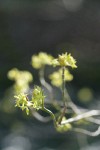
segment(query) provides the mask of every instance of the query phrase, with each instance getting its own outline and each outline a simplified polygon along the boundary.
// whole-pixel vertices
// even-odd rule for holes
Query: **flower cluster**
[[[29,106],[31,106],[33,105],[29,102],[26,94],[21,94],[23,93],[19,94],[18,96],[13,96],[16,98],[16,102],[15,107],[18,107],[22,109],[22,110],[26,110],[27,116],[29,113]]]
[[[37,86],[34,86],[31,97],[30,95],[29,97],[28,94],[24,94],[28,91],[29,87],[29,83],[33,80],[33,78],[30,72],[26,71],[21,71],[16,68],[14,68],[8,72],[8,78],[15,81],[14,88],[16,93],[14,97],[15,97],[15,107],[19,107],[22,111],[25,111],[27,115],[29,115],[31,109],[32,112],[32,109],[37,111],[40,110],[47,112],[51,117],[51,118],[46,118],[47,120],[52,119],[54,122],[55,127],[58,132],[63,132],[68,131],[72,129],[71,123],[63,124],[62,121],[66,121],[66,118],[63,116],[66,116],[66,112],[63,111],[61,115],[60,113],[60,118],[57,117],[51,110],[47,109],[44,105],[45,96],[43,91],[41,87]],[[61,66],[59,67],[61,68],[57,71],[56,71],[49,75],[52,85],[56,86],[57,87],[61,87],[62,85],[62,98],[65,102],[64,92],[65,84],[66,81],[70,81],[73,79],[73,75],[71,74],[67,68],[68,67],[77,68],[76,64],[76,60],[71,56],[72,55],[67,53],[60,55],[57,56],[59,57],[54,59],[54,58],[46,53],[42,52],[38,53],[40,54],[34,55],[32,56],[31,60],[31,64],[35,69],[39,69],[40,81],[43,86],[49,91],[53,98],[52,92],[50,91],[53,91],[52,86],[51,86],[45,81],[44,76],[44,69],[45,65]],[[59,112],[56,113],[62,112],[58,109],[61,107],[54,103],[53,105]],[[45,120],[45,118],[39,114],[39,116]],[[65,108],[64,109],[65,111]]]
[[[59,132],[64,132],[68,131],[72,129],[72,127],[70,123],[68,123],[64,125],[59,124],[57,125],[56,130]],[[66,117],[64,117],[63,116],[62,121],[65,121],[66,119]]]
[[[59,66],[64,67],[69,66],[73,68],[77,68],[76,64],[76,60],[70,55],[72,54],[70,54],[64,53],[66,54],[58,55],[58,58],[54,59],[53,58],[52,65],[55,66]]]
[[[51,61],[53,60],[53,57],[50,55],[46,53],[42,52],[41,52],[37,55],[33,55],[32,58],[31,62],[33,67],[33,68],[38,69],[39,69],[45,65],[51,65]]]
[[[43,91],[39,86],[35,86],[34,91],[33,89],[32,99],[33,107],[38,110],[43,108],[44,100],[45,97]]]
[[[21,109],[26,111],[27,115],[29,114],[29,108],[33,108],[38,110],[43,108],[44,106],[44,98],[45,98],[44,94],[42,90],[39,86],[35,86],[33,90],[33,92],[32,97],[30,101],[29,100],[26,94],[22,93],[21,93],[16,96],[14,96],[16,99],[15,103],[15,107],[17,107],[21,108]]]
[[[58,69],[60,70],[56,71],[49,75],[49,77],[51,81],[52,85],[57,86],[55,87],[60,87],[62,84],[63,83],[62,78],[62,69]],[[67,81],[71,81],[73,79],[73,75],[71,74],[67,68],[65,68],[64,73],[64,80]]]
[[[32,82],[33,78],[30,72],[28,71],[21,71],[16,68],[11,69],[8,73],[8,78],[15,81],[14,88],[17,93],[22,92],[26,92],[28,90],[29,86],[28,84],[31,82]]]

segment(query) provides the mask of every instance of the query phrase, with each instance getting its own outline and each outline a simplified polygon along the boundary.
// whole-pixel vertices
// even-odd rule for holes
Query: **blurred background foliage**
[[[33,149],[44,150],[64,150],[67,148],[71,150],[79,150],[77,149],[85,150],[89,149],[89,145],[92,143],[91,150],[100,150],[94,147],[100,145],[98,141],[100,138],[91,138],[78,134],[76,140],[76,134],[72,133],[58,134],[53,128],[52,124],[45,124],[40,123],[32,118],[27,116],[18,109],[18,113],[13,106],[14,103],[12,99],[8,100],[11,94],[11,85],[14,83],[7,79],[7,73],[11,68],[16,67],[23,70],[24,69],[32,72],[34,76],[34,83],[38,83],[37,71],[33,70],[30,64],[32,55],[41,51],[49,53],[55,56],[66,51],[71,53],[77,61],[78,69],[74,71],[71,70],[74,76],[74,80],[69,84],[67,85],[69,92],[75,103],[82,106],[90,108],[100,109],[100,102],[99,100],[100,96],[99,92],[100,78],[100,1],[98,0],[32,0],[0,0],[0,69],[0,96],[1,94],[0,103],[0,150],[29,150]],[[50,71],[47,67],[47,76]],[[85,94],[89,98],[85,99]]]

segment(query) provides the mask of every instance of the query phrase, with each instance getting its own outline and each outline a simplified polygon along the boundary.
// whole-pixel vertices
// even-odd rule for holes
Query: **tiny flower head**
[[[52,56],[44,52],[41,52],[37,55],[33,55],[32,58],[32,64],[33,68],[38,69],[39,69],[45,65],[51,65],[51,62],[53,58]]]
[[[32,58],[32,67],[36,69],[38,69],[42,67],[41,61],[37,55],[33,55]]]
[[[62,66],[66,66],[67,64],[67,60],[66,62],[67,58],[67,53],[63,54],[58,56],[58,61],[61,67]]]
[[[57,125],[56,129],[57,131],[62,133],[68,131],[72,129],[72,127],[70,123],[68,123],[63,125],[59,124]],[[63,117],[62,121],[65,121],[66,119],[67,118]]]
[[[57,131],[60,132],[65,132],[71,130],[72,127],[70,123],[68,123],[64,125],[58,125],[56,128]]]
[[[42,52],[39,53],[39,59],[40,57],[41,61],[44,65],[51,65],[51,62],[53,58],[52,56],[46,53]]]
[[[51,84],[57,87],[61,86],[62,84],[62,79],[61,74],[57,71],[53,72],[53,73],[49,75],[50,81],[51,79]]]
[[[51,62],[51,63],[53,66],[54,67],[59,66],[59,64],[58,59],[53,59]]]
[[[22,94],[20,94],[16,96],[14,96],[16,99],[15,103],[15,107],[17,107],[21,108],[21,109],[26,111],[27,115],[29,114],[29,107],[32,105],[31,102],[29,102],[26,94],[20,93]]]
[[[73,68],[77,68],[76,64],[76,60],[70,55],[72,54],[70,54],[64,53],[66,54],[58,55],[58,58],[52,60],[52,65],[55,66],[59,66],[64,67],[69,66]]]
[[[51,84],[57,87],[60,87],[61,86],[63,82],[62,77],[62,69],[58,69],[60,70],[56,71],[49,75],[50,81],[51,79]],[[69,72],[69,70],[65,68],[64,73],[64,80],[67,81],[71,81],[73,79],[73,75]]]
[[[44,99],[45,97],[43,91],[39,86],[35,86],[33,90],[32,100],[31,100],[33,104],[33,107],[38,110],[43,108],[44,103]]]
[[[70,55],[72,54],[68,54],[67,57],[67,65],[72,67],[73,68],[77,68],[76,64],[76,60]]]
[[[14,69],[9,70],[7,75],[10,80],[16,80],[17,77],[18,79],[18,76],[19,72],[17,68],[12,68]]]
[[[30,72],[28,71],[24,71],[26,70],[22,71],[18,70],[17,68],[15,68],[11,69],[8,73],[8,77],[9,79],[17,81],[18,80],[22,80],[26,82],[30,82],[34,79],[33,78]]]
[[[29,83],[32,82],[33,78],[32,74],[28,71],[24,71],[26,70],[22,71],[18,70],[17,68],[15,68],[11,69],[8,73],[8,78],[15,81],[14,88],[16,92],[23,92],[27,91],[27,90],[29,87]]]

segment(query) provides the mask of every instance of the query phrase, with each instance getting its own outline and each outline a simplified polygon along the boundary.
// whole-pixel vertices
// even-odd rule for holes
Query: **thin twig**
[[[64,107],[60,117],[58,121],[58,124],[61,124],[62,119],[66,112],[66,107],[67,109],[65,98],[65,67],[62,67],[62,93],[63,107]]]
[[[43,106],[42,110],[49,114],[51,117],[54,123],[54,126],[57,127],[57,124],[55,116],[53,112],[48,109],[44,107]]]
[[[50,117],[45,117],[39,114],[38,112],[34,111],[33,110],[32,114],[36,119],[42,122],[46,123],[52,120],[53,119],[49,116]]]
[[[68,102],[69,107],[71,107],[73,111],[77,114],[83,113],[87,111],[87,109],[80,108],[76,105],[75,105],[71,99],[67,90],[66,88],[65,90],[65,95]],[[88,117],[90,118],[85,118],[87,121],[100,125],[100,120],[92,117]]]
[[[64,110],[66,106],[65,95],[65,67],[62,67],[62,82],[63,80],[62,85],[62,95],[64,107]]]
[[[39,74],[40,81],[41,85],[45,87],[49,92],[50,98],[51,100],[55,99],[53,97],[53,90],[50,84],[45,81],[44,74],[44,67],[40,69]]]
[[[91,117],[90,118],[86,118],[86,120],[90,122],[95,124],[100,125],[100,119],[95,118]]]
[[[91,136],[94,136],[92,137],[100,135],[100,125],[97,130],[93,132],[80,128],[73,128],[72,130],[76,132],[77,132]]]
[[[100,115],[100,110],[93,110],[86,112],[82,114],[75,116],[77,117],[70,118],[66,120],[61,122],[62,125],[65,124],[73,122],[80,120],[84,118],[87,118],[92,116],[96,116]]]
[[[65,89],[65,97],[68,103],[68,104],[76,114],[79,114],[81,112],[79,108],[78,110],[78,108],[73,102],[71,99],[71,98],[68,93],[67,89]]]

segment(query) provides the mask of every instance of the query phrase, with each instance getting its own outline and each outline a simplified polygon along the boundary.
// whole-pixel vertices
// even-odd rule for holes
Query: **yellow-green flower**
[[[60,125],[58,124],[56,128],[57,131],[63,133],[61,132],[65,132],[68,131],[72,129],[72,127],[70,123],[66,123],[68,124]],[[67,118],[63,117],[62,121],[65,121],[66,119]]]
[[[41,52],[37,55],[33,55],[32,58],[31,62],[33,67],[33,68],[38,69],[44,66],[45,65],[51,65],[51,62],[53,58],[52,56],[46,53],[42,52]]]
[[[76,64],[76,60],[70,55],[72,54],[68,54],[67,57],[67,66],[71,66],[73,68],[77,68]]]
[[[44,99],[45,97],[43,91],[39,86],[35,86],[33,90],[32,98],[31,102],[32,100],[33,106],[34,108],[38,110],[43,108],[44,103]]]
[[[61,67],[62,66],[67,66],[67,53],[60,55],[58,55],[58,61]]]
[[[52,65],[55,66],[59,66],[64,67],[69,66],[73,68],[77,68],[76,64],[76,60],[70,55],[72,54],[70,54],[64,53],[66,54],[58,55],[58,58],[54,59],[53,58]]]
[[[27,115],[29,114],[29,108],[33,108],[38,110],[43,108],[44,106],[44,99],[45,97],[43,91],[39,86],[35,86],[33,90],[32,97],[30,101],[29,100],[27,96],[27,94],[21,93],[16,96],[14,96],[16,99],[15,103],[15,107],[17,107],[21,108],[21,109],[26,111]]]
[[[50,81],[51,79],[51,84],[57,87],[61,86],[63,82],[62,77],[62,69],[58,69],[60,70],[56,71],[49,75]],[[64,80],[67,81],[71,81],[73,79],[73,75],[69,72],[69,70],[65,68],[64,73]]]
[[[23,93],[22,93],[17,96],[13,96],[17,99],[16,100],[15,104],[16,102],[15,107],[17,107],[21,108],[21,109],[26,111],[27,115],[29,114],[29,107],[32,106],[32,103],[28,101],[27,95]]]
[[[51,63],[54,67],[59,66],[60,65],[58,59],[53,59]]]
[[[29,87],[29,83],[32,82],[33,78],[31,73],[28,71],[21,71],[16,68],[11,69],[8,73],[8,77],[10,80],[14,80],[15,81],[14,88],[17,93],[22,92],[23,92],[27,91]]]
[[[17,80],[21,80],[22,83],[22,79],[24,82],[30,82],[34,79],[33,78],[30,72],[28,71],[24,71],[26,70],[22,71],[18,70],[19,69],[15,68],[11,69],[8,73],[8,77],[9,79],[17,81]]]

